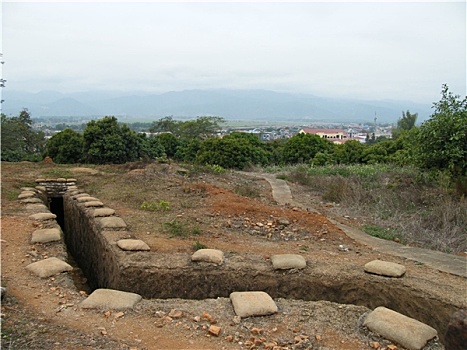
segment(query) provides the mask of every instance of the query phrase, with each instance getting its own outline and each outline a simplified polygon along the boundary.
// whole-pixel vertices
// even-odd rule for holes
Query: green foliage
[[[171,133],[166,132],[157,135],[154,137],[162,146],[164,150],[166,156],[170,158],[173,158],[177,151],[177,148],[179,144],[179,141],[176,136],[175,136]]]
[[[448,170],[454,177],[461,177],[467,175],[467,97],[461,99],[460,96],[454,95],[450,92],[447,85],[443,85],[442,92],[442,97],[440,101],[434,104],[435,111],[431,118],[423,123],[420,128],[417,139],[418,140],[416,153],[418,162],[422,167],[430,169]]]
[[[216,164],[210,165],[211,164],[207,164],[206,166],[205,164],[205,168],[208,172],[216,174],[222,174],[226,172],[226,169]]]
[[[242,133],[233,133],[222,138],[212,138],[204,140],[201,145],[196,157],[196,161],[201,164],[215,164],[224,168],[244,169],[249,166],[255,164],[267,164],[268,160],[268,154],[262,147],[261,141],[254,135]]]
[[[160,200],[159,202],[155,201],[145,201],[141,204],[140,208],[141,210],[152,211],[169,211],[170,209],[170,204],[168,201]]]
[[[392,135],[394,139],[398,138],[401,132],[406,131],[408,131],[414,128],[415,126],[416,121],[418,117],[418,113],[411,114],[409,110],[407,110],[407,112],[402,111],[402,117],[398,120],[397,125],[397,127],[392,129]]]
[[[12,117],[8,117],[3,114],[1,116],[1,160],[14,162],[21,161],[38,161],[42,159],[42,154],[44,150],[45,141],[43,131],[35,131],[33,128],[33,122],[29,113],[25,108],[18,116]]]
[[[199,139],[190,139],[192,140],[185,139],[179,140],[179,141],[174,158],[179,161],[188,162],[195,162],[197,153],[200,148],[201,142]]]
[[[82,161],[83,155],[83,136],[80,134],[70,129],[66,129],[51,137],[46,144],[46,148],[45,155],[51,157],[55,163],[61,164],[72,163],[78,163]]]
[[[120,126],[116,118],[112,116],[107,116],[100,120],[96,121],[93,120],[88,123],[83,133],[84,143],[83,149],[84,159],[87,163],[100,164],[112,163],[119,164],[136,160],[143,154],[143,147],[142,140],[135,132],[131,130],[124,124]]]
[[[315,157],[317,153],[322,153],[331,152],[333,148],[333,144],[326,139],[322,138],[317,135],[305,134],[297,134],[288,140],[284,146],[282,156],[283,162],[287,164],[308,163]]]
[[[149,137],[149,138],[144,134],[138,134],[138,136],[141,140],[141,143],[142,147],[140,156],[143,158],[154,159],[165,156],[165,152],[164,148],[160,142],[156,137]]]
[[[376,225],[364,225],[364,232],[371,236],[387,240],[391,240],[392,241],[397,240],[395,239],[400,240],[400,235],[388,228],[384,228]]]
[[[198,235],[201,234],[201,230],[197,227],[194,227],[190,229],[186,223],[181,222],[177,220],[173,220],[169,222],[167,222],[164,224],[166,228],[166,232],[173,236],[180,237],[186,237],[190,234],[194,235]]]
[[[224,123],[224,119],[220,117],[210,116],[206,116],[198,117],[194,120],[182,121],[175,121],[172,116],[165,117],[153,123],[150,129],[150,132],[157,133],[172,133],[175,137],[183,139],[198,139],[200,140],[205,139],[214,135],[220,130],[220,124]]]
[[[193,246],[194,251],[196,251],[202,249],[206,249],[207,247],[207,246],[201,243],[197,240],[196,240]]]
[[[335,152],[334,157],[338,164],[351,164],[360,163],[362,160],[363,150],[365,149],[365,145],[364,145],[358,141],[354,140],[349,140],[343,144],[335,146]]]

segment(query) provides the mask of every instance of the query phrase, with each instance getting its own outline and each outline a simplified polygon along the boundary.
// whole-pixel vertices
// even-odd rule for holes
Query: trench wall
[[[353,266],[342,270],[338,275],[329,273],[325,263],[311,263],[303,270],[286,272],[273,270],[272,265],[260,257],[250,257],[246,258],[227,252],[224,264],[219,266],[207,263],[193,263],[189,255],[180,253],[168,254],[154,252],[124,251],[117,246],[117,240],[128,238],[133,238],[123,221],[114,214],[104,217],[96,216],[96,211],[104,205],[89,206],[90,199],[83,202],[82,197],[87,195],[71,186],[63,194],[63,211],[65,219],[64,236],[67,247],[78,263],[86,276],[91,289],[108,288],[138,293],[145,298],[174,298],[197,299],[228,297],[232,291],[263,290],[274,298],[291,298],[309,301],[326,300],[340,303],[362,305],[373,309],[379,306],[385,306],[427,324],[437,329],[441,338],[445,332],[450,316],[462,306],[449,303],[440,298],[429,295],[423,290],[414,288],[403,279],[391,279],[366,274],[362,269],[357,269]]]

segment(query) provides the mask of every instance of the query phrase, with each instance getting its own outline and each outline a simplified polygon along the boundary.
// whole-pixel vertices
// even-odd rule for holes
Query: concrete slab
[[[405,348],[412,350],[421,350],[427,343],[429,341],[437,336],[437,331],[433,328],[423,323],[384,307],[378,307],[367,316],[364,322],[364,326],[368,327],[372,331],[387,339],[399,344]]]
[[[80,307],[86,309],[109,309],[116,310],[129,309],[133,308],[136,304],[142,300],[142,298],[140,295],[133,293],[110,289],[96,289],[88,298],[83,301],[79,304]]]

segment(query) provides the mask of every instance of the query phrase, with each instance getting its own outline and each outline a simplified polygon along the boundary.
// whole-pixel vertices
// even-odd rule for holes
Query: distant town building
[[[350,140],[349,134],[344,130],[340,129],[318,129],[304,128],[299,131],[299,134],[307,134],[318,135],[319,137],[327,139],[332,142],[337,144],[341,144],[346,142],[346,141]]]

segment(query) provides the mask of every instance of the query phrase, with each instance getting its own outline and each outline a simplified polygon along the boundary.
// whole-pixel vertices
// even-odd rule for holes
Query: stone
[[[32,244],[37,243],[44,243],[56,241],[60,241],[61,239],[61,230],[57,228],[53,228],[49,229],[40,229],[33,232],[31,242]]]
[[[174,319],[182,318],[183,314],[181,310],[171,309],[171,310],[168,315],[170,317]]]
[[[104,217],[111,216],[115,214],[115,210],[110,208],[98,208],[93,211],[93,216],[96,217]]]
[[[220,265],[223,263],[224,259],[224,254],[222,251],[214,249],[199,249],[192,255],[191,260],[195,262],[205,262],[212,263]]]
[[[76,199],[78,203],[81,203],[93,201],[98,201],[98,199],[94,197],[88,196],[79,196],[81,197],[77,197]]]
[[[277,224],[281,225],[286,226],[290,225],[290,221],[284,218],[281,218],[277,220]]]
[[[306,267],[306,261],[303,256],[296,254],[278,254],[280,255],[275,255],[271,256],[272,265],[275,270],[284,269],[302,269]]]
[[[55,257],[51,257],[37,262],[32,263],[26,266],[26,269],[40,277],[45,278],[64,272],[72,271],[73,270],[72,266],[65,262]]]
[[[267,293],[260,291],[252,291],[248,292],[233,292],[229,295],[234,308],[235,314],[243,318],[253,316],[262,316],[277,313],[278,309],[277,306],[273,300]]]
[[[405,274],[406,270],[405,266],[395,263],[379,260],[374,260],[364,265],[364,271],[368,273],[380,275],[390,277],[401,277]]]
[[[437,331],[433,328],[419,321],[406,316],[384,307],[378,307],[365,318],[363,325],[367,327],[372,331],[387,339],[399,344],[407,349],[418,350],[423,348],[427,343],[429,341],[437,336]]]
[[[467,343],[467,307],[454,313],[451,317],[445,334],[444,343],[446,350],[464,350]]]
[[[129,309],[133,308],[136,304],[142,300],[142,298],[140,295],[133,293],[110,289],[97,289],[78,305],[84,309],[107,309],[118,310]]]
[[[89,202],[85,202],[84,205],[86,207],[102,207],[105,205],[100,201],[87,201]]]
[[[141,240],[131,239],[123,239],[118,241],[117,242],[117,246],[123,250],[128,251],[148,251],[151,249],[150,248],[145,242]]]
[[[48,212],[50,213],[38,213],[30,215],[29,218],[34,220],[43,221],[47,220],[56,219],[57,216],[55,214]]]
[[[100,218],[100,224],[103,229],[125,229],[127,226],[123,219],[119,217],[111,216],[113,217],[106,217]]]
[[[217,337],[217,335],[218,337],[221,331],[221,327],[215,325],[211,325],[208,330],[209,333]]]
[[[18,196],[17,199],[22,199],[34,197],[36,194],[35,192],[31,191],[25,191],[21,192]]]

